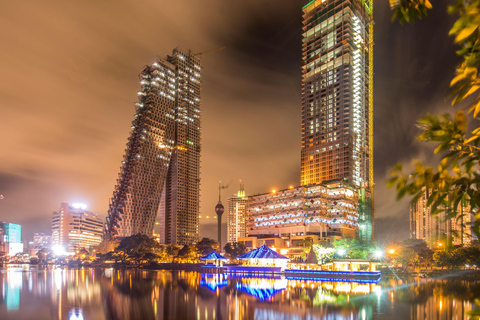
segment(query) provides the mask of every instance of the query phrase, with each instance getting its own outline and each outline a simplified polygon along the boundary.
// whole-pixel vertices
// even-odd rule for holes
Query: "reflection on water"
[[[258,278],[181,272],[101,269],[64,269],[52,267],[43,269],[19,266],[0,270],[0,319],[57,319],[64,320],[129,319],[284,319],[306,320],[331,319],[466,319],[465,312],[471,309],[473,299],[480,296],[480,282],[459,280],[424,280],[414,279],[404,280],[388,279],[377,283],[318,281],[298,279],[286,279],[282,277]]]

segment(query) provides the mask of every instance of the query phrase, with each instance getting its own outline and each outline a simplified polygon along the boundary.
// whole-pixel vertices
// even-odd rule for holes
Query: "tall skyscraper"
[[[236,195],[228,199],[227,229],[227,242],[233,243],[234,242],[238,242],[238,238],[245,237],[247,236],[246,226],[247,214],[246,210],[247,204],[247,198],[244,190],[244,186],[241,182],[240,189]]]
[[[176,48],[171,55],[163,59],[157,58],[152,65],[145,66],[140,75],[141,89],[138,93],[138,100],[129,138],[121,169],[110,205],[105,232],[111,236],[125,237],[139,233],[152,236],[158,210],[160,213],[160,238],[163,243],[172,243],[185,244],[197,240],[198,236],[200,152],[200,106],[201,72],[200,59],[189,50]]]
[[[92,247],[100,244],[103,237],[103,224],[102,220],[98,218],[96,214],[86,210],[86,205],[82,204],[75,204],[61,203],[60,210],[52,214],[52,245],[56,251],[74,253],[76,250],[84,248],[88,250]]]
[[[371,240],[373,236],[373,33],[372,0],[313,0],[303,7],[303,26],[302,110],[301,185],[308,185],[343,179],[359,191],[359,235],[361,239]]]

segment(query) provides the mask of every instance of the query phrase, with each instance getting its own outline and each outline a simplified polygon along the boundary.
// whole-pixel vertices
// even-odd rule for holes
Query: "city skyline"
[[[0,218],[21,224],[25,235],[48,231],[50,216],[60,202],[84,202],[101,217],[105,216],[127,136],[138,84],[136,76],[139,70],[155,56],[180,45],[198,52],[227,45],[226,50],[205,57],[204,70],[209,70],[205,77],[204,96],[204,146],[202,158],[202,186],[201,215],[213,215],[218,181],[243,178],[251,194],[298,184],[299,167],[301,8],[306,3],[299,1],[280,6],[272,2],[262,4],[250,2],[228,6],[216,1],[210,1],[215,11],[203,18],[192,15],[204,7],[196,4],[187,9],[181,4],[171,4],[171,9],[191,14],[177,21],[173,17],[156,23],[144,18],[144,10],[124,4],[114,8],[107,4],[94,14],[102,24],[83,27],[78,24],[92,14],[88,4],[77,6],[66,4],[24,11],[23,4],[10,3],[2,13],[2,27],[8,34],[2,34],[6,48],[2,65],[4,72],[0,79],[5,89],[0,95],[8,121],[2,128],[4,165],[0,173],[0,191],[5,197],[0,203]],[[446,17],[442,6],[435,8],[428,20],[418,22],[415,26],[399,26],[390,22],[390,10],[386,3],[376,5],[375,65],[376,145],[376,198],[377,226],[404,238],[408,236],[408,200],[396,204],[393,190],[385,190],[385,170],[398,161],[422,156],[424,150],[411,140],[415,134],[415,119],[429,111],[448,110],[448,103],[444,102],[449,76],[453,73],[454,49],[449,42],[439,40],[437,47],[425,49],[426,38],[433,44],[436,36],[431,34],[434,25]],[[200,235],[216,231],[215,221],[200,221]],[[61,30],[78,31],[78,40],[70,40]],[[13,28],[20,12],[28,22],[17,28]],[[147,15],[162,11],[160,7],[153,7]],[[117,22],[130,15],[134,17],[123,24]],[[39,12],[50,13],[49,23]],[[168,25],[175,26],[172,34],[165,31]],[[439,24],[436,35],[442,33],[443,24]],[[398,221],[402,222],[405,229],[398,231]],[[256,179],[261,172],[265,179]],[[63,16],[73,18],[67,22]]]

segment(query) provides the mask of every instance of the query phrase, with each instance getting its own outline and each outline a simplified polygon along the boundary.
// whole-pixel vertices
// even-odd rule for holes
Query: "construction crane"
[[[209,50],[202,52],[196,53],[193,55],[198,56],[208,53],[221,50],[226,49],[226,47],[220,47],[218,48]]]

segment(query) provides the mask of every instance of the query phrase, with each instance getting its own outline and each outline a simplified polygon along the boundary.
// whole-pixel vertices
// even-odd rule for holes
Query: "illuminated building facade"
[[[353,187],[341,180],[323,184],[297,187],[248,197],[247,212],[248,216],[247,225],[248,237],[271,236],[291,238],[292,243],[296,236],[310,236],[314,238],[314,243],[318,242],[318,238],[334,235],[355,237],[358,229],[358,195]],[[264,243],[269,247],[269,243]]]
[[[431,207],[428,207],[427,204],[431,191],[427,191],[418,201],[410,203],[410,235],[411,239],[417,239],[426,241],[430,246],[435,247],[441,245],[445,245],[445,240],[452,239],[453,245],[467,245],[474,241],[479,241],[472,229],[475,219],[474,214],[467,203],[462,208],[459,203],[458,214],[463,214],[463,219],[446,219],[445,211],[435,215],[431,215]]]
[[[241,184],[240,189],[237,194],[232,197],[228,200],[227,230],[227,242],[231,243],[238,242],[239,238],[247,236],[246,224],[247,214],[246,210],[247,204],[247,197],[246,197],[243,184]]]
[[[33,240],[33,245],[35,249],[47,248],[51,246],[51,243],[52,239],[51,235],[47,235],[44,233],[34,233]]]
[[[21,225],[15,224],[14,223],[0,222],[0,250],[12,256],[18,253],[22,253],[24,251],[24,247],[21,238]]]
[[[14,223],[0,222],[0,233],[1,237],[0,242],[13,243],[21,243],[21,225],[15,224]]]
[[[356,188],[359,195],[359,238],[368,241],[373,239],[373,37],[372,0],[313,0],[303,7],[303,22],[302,111],[301,185],[306,186],[333,180],[343,179]]]
[[[145,66],[139,77],[141,86],[136,105],[136,112],[132,125],[121,169],[110,205],[105,230],[111,237],[124,237],[140,233],[152,236],[156,217],[159,210],[159,232],[161,242],[184,244],[193,242],[198,238],[200,167],[200,110],[201,68],[199,58],[189,50],[176,48],[171,55],[164,59],[158,58],[150,66]]]
[[[58,252],[74,253],[78,249],[82,249],[84,248],[88,250],[92,247],[99,245],[103,239],[103,229],[104,225],[101,219],[95,214],[86,210],[86,205],[82,204],[72,204],[71,206],[67,203],[61,203],[60,209],[58,212],[54,212],[52,218],[52,246]]]

